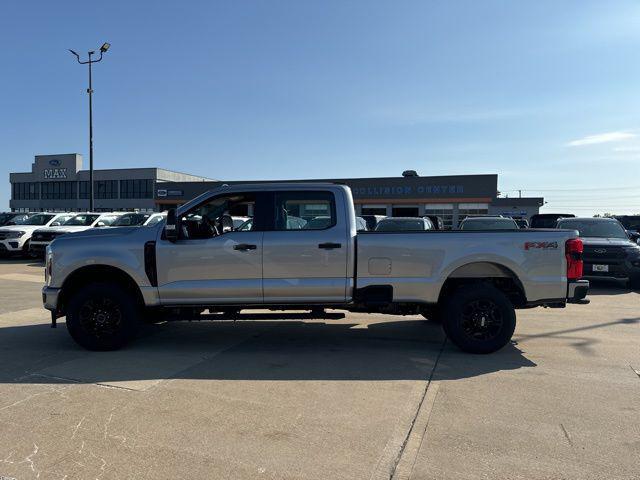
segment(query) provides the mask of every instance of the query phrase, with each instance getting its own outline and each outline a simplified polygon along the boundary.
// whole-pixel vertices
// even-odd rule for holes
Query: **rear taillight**
[[[571,239],[566,241],[565,248],[565,253],[567,264],[567,279],[572,280],[580,279],[583,275],[583,243],[581,239]]]

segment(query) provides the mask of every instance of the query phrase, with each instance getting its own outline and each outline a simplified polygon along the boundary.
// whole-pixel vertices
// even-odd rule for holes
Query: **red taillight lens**
[[[570,280],[575,280],[580,279],[583,275],[583,242],[579,239],[571,239],[566,241],[565,248],[565,253],[567,264],[567,278]]]

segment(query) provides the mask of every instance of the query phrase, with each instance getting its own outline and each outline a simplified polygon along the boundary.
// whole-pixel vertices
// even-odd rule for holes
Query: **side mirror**
[[[179,221],[177,217],[175,209],[170,209],[167,213],[167,218],[164,230],[165,237],[168,241],[172,242],[176,242],[179,237]]]
[[[52,226],[61,226],[62,224],[61,222],[57,221],[53,222],[49,225]]]

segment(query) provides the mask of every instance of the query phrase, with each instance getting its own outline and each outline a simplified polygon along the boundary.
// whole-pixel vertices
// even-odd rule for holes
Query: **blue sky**
[[[35,154],[80,152],[88,164],[86,70],[75,63],[67,48],[85,52],[109,40],[113,47],[94,69],[95,168],[159,166],[226,180],[391,176],[413,168],[423,175],[498,173],[501,191],[546,196],[549,211],[640,213],[640,2],[634,0],[604,1],[510,1],[274,1],[112,2],[5,2],[0,17],[0,178],[0,209],[8,207],[10,171],[27,171]]]

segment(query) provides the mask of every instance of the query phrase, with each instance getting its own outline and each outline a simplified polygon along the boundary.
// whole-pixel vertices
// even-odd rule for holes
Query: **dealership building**
[[[448,228],[454,227],[467,215],[498,214],[527,219],[538,212],[543,203],[543,198],[506,198],[498,196],[498,175],[417,176],[412,172],[407,172],[399,177],[286,180],[276,182],[311,182],[318,181],[345,184],[352,190],[357,213],[393,216],[412,216],[435,215],[440,216]],[[220,181],[158,168],[94,170],[94,192],[96,210],[163,210],[180,205],[206,191],[225,184],[248,183],[263,183],[259,181]],[[88,209],[88,170],[82,170],[82,156],[77,154],[36,156],[30,173],[10,173],[12,189],[10,208],[15,211],[82,211]]]
[[[87,211],[89,207],[89,171],[82,169],[82,156],[78,154],[62,154],[60,155],[36,155],[30,172],[10,173],[11,193],[10,207],[12,211]],[[121,169],[94,170],[94,210],[99,211],[126,211],[130,210],[151,211],[157,210],[155,191],[174,182],[193,182],[212,181],[212,179],[158,168],[132,168]]]

